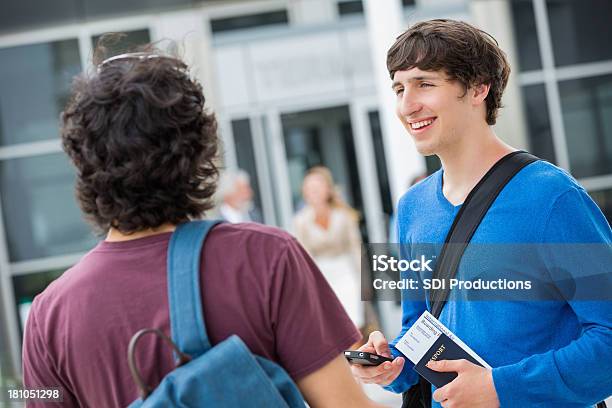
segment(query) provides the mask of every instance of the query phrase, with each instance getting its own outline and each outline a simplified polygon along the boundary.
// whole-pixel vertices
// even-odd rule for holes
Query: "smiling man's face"
[[[484,112],[478,114],[484,107],[475,106],[470,99],[470,95],[458,81],[449,79],[443,71],[424,71],[417,68],[396,71],[393,78],[393,90],[397,96],[396,114],[404,126],[412,136],[418,151],[423,155],[438,154],[442,151],[454,145],[464,135],[472,120],[480,120],[485,121]]]

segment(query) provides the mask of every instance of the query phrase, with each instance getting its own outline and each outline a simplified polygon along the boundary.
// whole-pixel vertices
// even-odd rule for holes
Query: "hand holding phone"
[[[362,351],[346,350],[344,354],[348,361],[352,364],[357,364],[365,366],[377,366],[387,361],[392,362],[393,359],[373,353]]]
[[[376,331],[371,333],[366,344],[362,346],[356,351],[357,355],[357,359],[348,359],[354,361],[351,367],[354,377],[363,383],[373,383],[385,386],[390,384],[398,377],[402,370],[404,365],[404,357],[392,358],[387,340],[381,332]],[[385,359],[380,364],[378,358]],[[359,358],[363,362],[356,362]],[[362,357],[358,353],[364,353]],[[349,353],[354,352],[349,350]],[[370,364],[363,364],[367,362]]]

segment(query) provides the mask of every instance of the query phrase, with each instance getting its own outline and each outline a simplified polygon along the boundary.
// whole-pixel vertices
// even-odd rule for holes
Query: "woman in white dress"
[[[294,216],[294,231],[297,238],[313,258],[341,302],[346,311],[357,327],[362,328],[365,323],[364,308],[360,293],[360,269],[361,239],[358,224],[358,213],[341,200],[335,189],[331,172],[325,167],[318,166],[309,170],[304,179],[302,189],[303,197],[306,205]]]

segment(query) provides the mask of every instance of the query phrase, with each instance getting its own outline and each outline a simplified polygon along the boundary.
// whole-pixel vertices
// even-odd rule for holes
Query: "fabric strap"
[[[491,206],[508,182],[522,169],[529,164],[540,159],[524,151],[517,151],[504,156],[490,169],[470,192],[455,218],[451,227],[446,237],[445,242],[437,261],[433,277],[439,279],[452,279],[455,275],[462,257],[475,232]],[[430,291],[430,304],[433,315],[438,319],[451,291],[446,284],[444,289]]]
[[[167,271],[168,294],[172,340],[182,352],[192,357],[196,357],[208,351],[211,347],[207,334],[202,308],[200,285],[200,256],[203,244],[209,231],[222,221],[206,221],[189,222],[178,225],[171,237],[168,250]]]

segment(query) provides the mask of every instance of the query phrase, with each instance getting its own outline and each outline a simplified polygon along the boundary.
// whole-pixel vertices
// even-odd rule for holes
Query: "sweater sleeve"
[[[608,299],[595,299],[567,300],[567,306],[572,309],[581,325],[582,330],[579,337],[564,347],[528,357],[515,364],[493,368],[494,383],[502,407],[546,406],[581,407],[594,404],[605,399],[612,394],[612,301]],[[597,206],[590,198],[585,191],[579,188],[571,188],[556,199],[550,211],[543,233],[543,242],[548,244],[563,243],[588,243],[600,245],[607,259],[612,252],[612,234],[610,226]],[[600,277],[598,292],[612,294],[612,274],[609,263],[593,262],[588,265],[600,265],[601,270],[592,272]],[[584,282],[576,269],[567,271],[573,276],[576,285],[580,285]]]
[[[387,386],[383,387],[389,391],[400,393],[407,391],[410,387],[418,382],[419,377],[416,371],[413,370],[414,364],[401,353],[395,346],[397,343],[414,323],[417,319],[426,309],[426,303],[423,301],[413,301],[402,299],[402,330],[390,344],[391,352],[394,358],[399,356],[404,357],[405,360],[403,370],[393,383]]]

